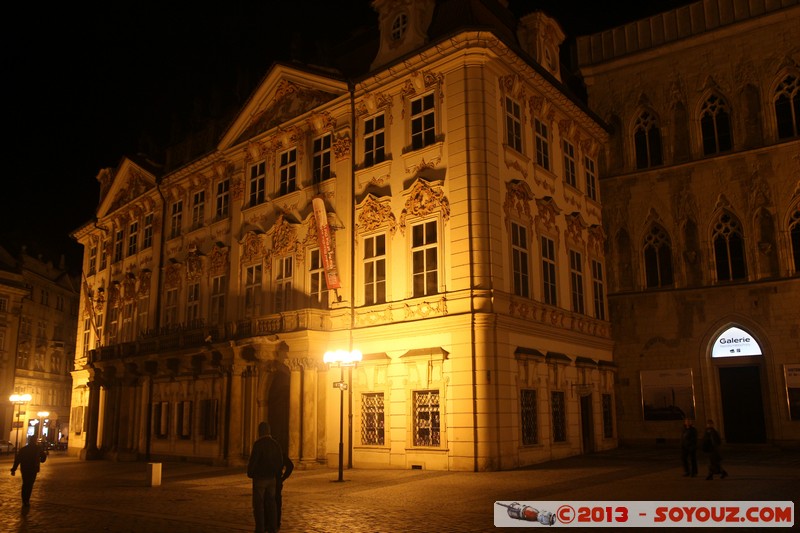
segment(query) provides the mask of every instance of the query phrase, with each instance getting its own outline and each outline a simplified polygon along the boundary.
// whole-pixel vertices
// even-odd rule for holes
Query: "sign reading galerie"
[[[725,357],[752,356],[758,356],[762,355],[762,351],[757,341],[753,338],[751,334],[737,327],[730,327],[719,335],[714,343],[712,354],[712,358]]]

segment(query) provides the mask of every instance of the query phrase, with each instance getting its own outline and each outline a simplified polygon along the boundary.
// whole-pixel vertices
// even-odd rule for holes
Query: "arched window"
[[[729,281],[742,279],[746,278],[746,266],[743,236],[740,221],[728,212],[723,212],[715,224],[712,238],[715,256],[717,281]]]
[[[644,111],[639,116],[634,126],[634,141],[636,160],[636,169],[642,169],[660,165],[663,163],[662,156],[662,146],[661,135],[656,118],[649,111]]]
[[[729,109],[727,103],[716,95],[712,95],[704,102],[700,115],[701,129],[704,155],[710,155],[731,150],[732,146],[732,139]]]
[[[791,75],[787,75],[778,86],[775,92],[774,104],[775,108],[778,136],[781,139],[800,136],[800,81],[797,76]]]
[[[651,288],[670,286],[673,284],[673,272],[671,243],[668,234],[661,226],[654,224],[645,236],[644,241],[644,256],[646,287]]]
[[[796,205],[790,219],[789,228],[791,242],[794,273],[800,273],[800,203]]]

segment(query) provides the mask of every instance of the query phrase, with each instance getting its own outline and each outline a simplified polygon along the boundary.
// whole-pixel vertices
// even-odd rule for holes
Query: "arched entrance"
[[[273,375],[268,394],[268,411],[267,420],[270,425],[273,437],[278,441],[284,451],[288,450],[289,434],[289,403],[290,373],[288,367],[283,364],[279,364]]]
[[[714,340],[712,358],[718,373],[725,440],[730,443],[762,443],[766,441],[766,425],[764,412],[762,388],[762,377],[763,355],[759,344],[752,334],[740,328],[731,326],[725,329]]]

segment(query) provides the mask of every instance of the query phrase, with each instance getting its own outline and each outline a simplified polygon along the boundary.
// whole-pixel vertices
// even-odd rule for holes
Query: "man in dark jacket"
[[[714,423],[710,418],[707,422],[707,427],[703,439],[703,451],[709,454],[709,473],[705,480],[712,480],[715,474],[719,474],[721,479],[723,479],[728,476],[727,472],[722,466],[722,459],[720,451],[720,446],[722,442],[720,434],[714,427]]]
[[[26,507],[30,505],[30,499],[33,487],[38,473],[40,469],[40,464],[45,462],[47,457],[47,452],[36,444],[35,437],[30,436],[27,445],[21,448],[16,455],[11,471],[11,475],[14,476],[18,467],[22,470],[22,487],[21,491],[23,506]]]
[[[259,438],[254,442],[248,463],[247,474],[253,481],[253,487],[252,504],[256,527],[255,533],[277,533],[277,516],[276,493],[277,481],[283,474],[283,454],[279,444],[271,437],[269,423],[261,422],[258,428]]]
[[[294,462],[289,458],[288,453],[284,453],[282,475],[278,476],[276,480],[276,492],[277,524],[277,530],[280,530],[282,513],[282,493],[283,483],[291,474],[294,468]]]
[[[697,455],[696,455],[698,436],[697,431],[693,424],[693,420],[686,418],[684,422],[684,426],[681,438],[681,457],[684,470],[684,476],[696,477],[698,471],[697,464]]]

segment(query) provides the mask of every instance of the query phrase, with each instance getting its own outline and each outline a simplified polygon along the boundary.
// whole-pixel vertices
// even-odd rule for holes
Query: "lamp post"
[[[348,388],[347,384],[344,380],[344,367],[352,367],[356,366],[357,362],[362,360],[362,353],[357,350],[350,351],[340,350],[327,352],[324,355],[323,361],[331,367],[338,366],[340,369],[340,381],[334,382],[333,387],[340,390],[339,436],[338,455],[338,477],[337,481],[343,481],[343,406],[343,399],[344,391]]]
[[[15,449],[15,454],[17,453],[18,449],[19,431],[21,424],[20,424],[21,406],[28,403],[32,400],[32,396],[29,394],[13,394],[8,398],[13,404],[17,405],[16,426]]]

